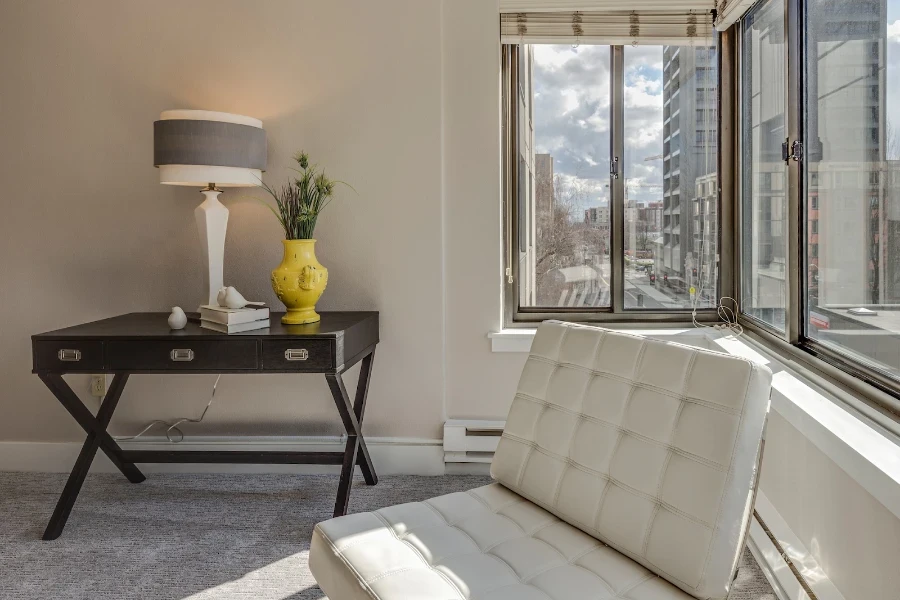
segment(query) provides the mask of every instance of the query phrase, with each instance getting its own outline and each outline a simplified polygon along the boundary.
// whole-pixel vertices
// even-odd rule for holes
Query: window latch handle
[[[610,176],[614,179],[619,179],[619,157],[614,157],[610,164]]]
[[[799,161],[802,159],[803,153],[803,144],[798,140],[796,140],[791,143],[789,139],[786,139],[782,144],[782,160],[785,162],[789,162],[790,160]]]

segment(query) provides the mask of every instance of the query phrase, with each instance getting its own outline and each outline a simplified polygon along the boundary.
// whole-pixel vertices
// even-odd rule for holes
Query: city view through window
[[[806,309],[803,323],[806,335],[846,356],[897,377],[900,372],[900,183],[900,0],[849,0],[841,2],[811,0],[807,3],[804,36],[805,72],[802,77],[801,123],[804,133],[801,178],[805,238],[802,266]],[[767,0],[744,19],[743,68],[743,215],[743,310],[778,330],[785,329],[788,169],[781,154],[786,135],[785,69],[784,0]]]
[[[519,294],[520,306],[590,308],[611,306],[611,259],[624,261],[624,308],[658,310],[715,307],[718,280],[717,102],[716,49],[709,46],[637,46],[624,48],[624,152],[618,170],[624,181],[624,256],[610,258],[611,214],[610,143],[611,105],[609,46],[534,45],[521,47],[519,69]]]

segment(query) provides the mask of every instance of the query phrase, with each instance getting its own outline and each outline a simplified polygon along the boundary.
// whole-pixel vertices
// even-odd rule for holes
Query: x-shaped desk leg
[[[43,536],[43,540],[53,540],[60,536],[98,449],[102,450],[124,475],[133,483],[143,482],[145,477],[133,463],[124,461],[121,457],[121,449],[106,430],[127,381],[128,373],[119,373],[115,375],[96,417],[88,410],[59,374],[42,373],[38,375],[54,395],[88,434],[82,449],[70,475]]]
[[[348,508],[350,489],[352,483],[354,467],[358,464],[368,485],[376,485],[377,476],[361,430],[374,357],[374,350],[363,359],[360,370],[355,399],[352,405],[340,374],[325,375],[348,437],[345,449],[334,512],[335,517],[344,515]]]

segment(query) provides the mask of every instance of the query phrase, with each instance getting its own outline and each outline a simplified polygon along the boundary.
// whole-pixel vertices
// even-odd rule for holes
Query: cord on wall
[[[206,406],[198,418],[183,418],[170,422],[162,420],[155,420],[149,423],[145,428],[135,435],[131,436],[114,436],[115,441],[131,441],[139,438],[158,425],[166,425],[165,436],[170,443],[179,443],[183,441],[185,436],[179,426],[185,423],[198,423],[202,422],[213,402],[221,375],[222,374],[218,374],[212,387],[211,396]]]

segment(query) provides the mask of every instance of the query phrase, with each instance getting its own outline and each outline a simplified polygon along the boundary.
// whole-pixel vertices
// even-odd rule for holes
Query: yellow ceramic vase
[[[315,239],[301,239],[299,240],[282,240],[284,247],[284,256],[282,262],[272,273],[272,283],[275,294],[288,310],[282,320],[282,324],[305,324],[319,322],[321,317],[315,310],[315,305],[326,288],[328,277],[328,270],[319,263],[315,255]]]

